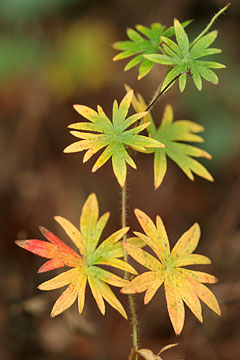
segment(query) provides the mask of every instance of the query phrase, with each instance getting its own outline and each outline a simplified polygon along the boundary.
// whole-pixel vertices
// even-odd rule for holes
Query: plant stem
[[[137,320],[137,316],[135,304],[134,297],[133,295],[128,295],[129,308],[130,312],[131,319],[132,333],[132,346],[135,352],[138,350],[138,333]],[[126,201],[127,196],[126,185],[126,181],[122,189],[122,228],[126,227],[127,217],[127,199]],[[128,255],[124,247],[124,261],[128,263]],[[125,271],[124,276],[125,280],[130,280],[130,275],[129,273]],[[122,241],[126,243],[127,239],[128,238],[125,234]],[[138,357],[136,353],[135,358],[137,360]]]
[[[213,16],[213,17],[209,23],[206,27],[194,40],[190,45],[191,48],[200,38],[204,36],[214,23],[219,16],[225,11],[228,9],[231,4],[232,3],[228,3],[224,8],[220,9],[218,13]]]
[[[161,90],[161,84],[157,89],[152,100],[145,110],[145,111],[149,111],[155,104],[157,101],[166,91],[182,74],[187,73],[189,72],[187,71],[183,71],[185,72],[181,72],[173,79]]]

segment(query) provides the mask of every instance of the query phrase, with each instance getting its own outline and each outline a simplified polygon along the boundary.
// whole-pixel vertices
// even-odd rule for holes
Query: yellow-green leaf
[[[147,115],[145,111],[133,115],[127,118],[127,115],[133,95],[133,90],[130,90],[122,100],[119,106],[116,100],[113,103],[112,122],[106,115],[100,106],[97,107],[97,112],[83,105],[75,105],[74,108],[78,113],[91,122],[89,123],[85,122],[72,124],[69,127],[78,131],[70,131],[71,135],[82,139],[68,146],[64,149],[65,153],[77,152],[86,150],[83,160],[83,163],[87,161],[102,148],[106,147],[92,168],[92,172],[96,171],[110,159],[112,159],[113,172],[122,188],[125,184],[127,168],[127,164],[134,168],[137,168],[134,162],[127,150],[130,147],[138,151],[144,151],[148,148],[164,148],[165,145],[156,140],[139,134],[142,131],[151,123],[128,128]]]

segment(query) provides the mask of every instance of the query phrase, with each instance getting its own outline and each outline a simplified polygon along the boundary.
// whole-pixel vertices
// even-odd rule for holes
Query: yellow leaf
[[[173,259],[178,258],[185,255],[191,254],[196,248],[198,244],[200,237],[200,228],[199,226],[196,222],[191,228],[182,235],[172,250],[171,254]]]
[[[145,240],[141,237],[154,251],[161,261],[164,264],[167,260],[170,254],[168,238],[165,235],[163,230],[162,229],[158,231],[152,220],[142,211],[138,209],[135,209],[135,214],[141,226],[145,232],[148,236]],[[135,234],[136,234],[140,234],[135,232]],[[158,222],[160,221],[159,219]]]
[[[149,285],[150,284],[154,281],[155,277],[155,276],[154,272],[150,271],[139,275],[135,278],[129,283],[121,289],[121,293],[128,294],[133,294],[140,293],[148,289]]]
[[[159,271],[155,274],[155,279],[150,283],[148,288],[145,294],[144,300],[144,304],[145,304],[149,303],[155,294],[156,292],[160,287],[164,281],[164,273],[163,269]]]
[[[78,267],[79,268],[74,268],[58,275],[50,280],[46,281],[37,287],[41,290],[51,290],[60,288],[69,284],[73,282],[76,282],[77,278],[82,274],[83,270],[82,268]]]
[[[164,284],[166,299],[169,316],[173,326],[175,332],[178,336],[181,332],[184,324],[185,314],[184,305],[182,299],[180,295],[177,291],[172,280],[171,281],[170,277],[166,277]]]
[[[98,280],[98,286],[101,294],[104,299],[114,308],[126,319],[128,318],[126,313],[122,305],[113,293],[109,286],[105,283],[102,281]]]
[[[129,244],[124,244],[124,248],[125,247],[128,254],[132,256],[135,260],[147,268],[147,269],[155,271],[162,270],[163,267],[161,263],[155,258],[151,255],[149,254],[145,251],[133,245]]]
[[[176,334],[180,334],[183,328],[185,316],[184,303],[187,305],[200,322],[203,322],[202,311],[200,300],[206,303],[216,314],[220,315],[220,308],[215,297],[209,289],[201,283],[215,283],[217,280],[215,276],[202,272],[182,268],[183,265],[208,264],[211,262],[206,256],[191,253],[196,249],[200,236],[200,226],[196,223],[187,231],[181,236],[171,252],[170,251],[168,237],[163,222],[158,215],[156,219],[156,226],[150,218],[140,210],[135,210],[136,215],[140,224],[147,235],[141,233],[133,232],[154,251],[158,258],[157,259],[145,251],[130,244],[125,245],[128,254],[146,268],[150,270],[136,277],[121,289],[121,292],[127,294],[134,294],[146,291],[143,303],[147,304],[152,298],[161,285],[164,283],[165,293],[169,316]]]
[[[51,312],[51,317],[54,317],[65,311],[67,309],[74,303],[77,297],[78,291],[77,284],[72,282],[56,301]]]
[[[91,273],[88,273],[88,281],[93,297],[94,297],[98,307],[100,311],[104,316],[105,313],[105,306],[103,298],[99,288],[98,283],[94,276],[93,277]]]
[[[86,255],[86,248],[85,246],[83,237],[81,235],[80,231],[68,220],[60,216],[55,216],[54,218],[64,230],[77,247],[79,250],[81,255]]]

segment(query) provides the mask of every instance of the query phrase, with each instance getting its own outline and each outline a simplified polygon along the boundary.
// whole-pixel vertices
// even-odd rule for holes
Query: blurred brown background
[[[90,171],[94,161],[82,165],[82,154],[63,154],[62,150],[74,140],[67,130],[67,125],[80,119],[72,107],[75,102],[95,108],[100,103],[110,116],[113,98],[121,99],[124,94],[123,85],[125,81],[149,100],[163,75],[161,67],[156,65],[150,75],[140,81],[136,80],[137,68],[123,74],[124,61],[114,63],[110,60],[116,53],[110,45],[115,41],[126,39],[125,29],[139,23],[149,26],[155,20],[170,26],[174,17],[183,20],[194,18],[195,22],[187,28],[192,37],[200,31],[218,9],[227,3],[222,0],[133,0],[129,1],[111,0],[0,0],[0,167],[1,219],[0,266],[0,358],[4,360],[96,360],[118,360],[127,359],[131,341],[128,323],[108,305],[105,318],[100,314],[89,292],[83,316],[77,315],[77,304],[56,319],[49,319],[49,312],[59,292],[39,292],[36,285],[51,277],[51,273],[37,276],[36,272],[43,260],[14,246],[14,239],[42,238],[37,225],[44,225],[67,240],[51,218],[55,215],[61,215],[78,224],[81,207],[89,194],[95,191],[99,200],[101,213],[110,209],[111,217],[104,236],[120,227],[120,191],[109,164],[93,175]],[[151,156],[137,155],[138,171],[130,170],[128,183],[129,215],[128,223],[134,230],[139,228],[132,210],[137,206],[153,217],[160,213],[165,223],[172,243],[195,221],[201,222],[202,237],[198,251],[214,260],[211,266],[201,268],[217,275],[220,281],[212,288],[219,300],[223,314],[220,319],[204,306],[204,325],[200,324],[187,309],[184,331],[178,340],[175,336],[167,315],[163,290],[159,292],[148,306],[143,307],[143,295],[137,298],[142,347],[148,347],[157,353],[162,346],[172,342],[180,342],[179,346],[165,354],[165,359],[208,360],[238,360],[240,355],[240,269],[240,165],[239,119],[240,111],[239,29],[240,1],[233,0],[231,8],[214,25],[220,32],[215,46],[225,50],[217,58],[227,65],[227,69],[218,71],[220,87],[205,82],[200,94],[189,80],[185,93],[181,96],[177,86],[173,87],[154,108],[154,117],[160,120],[165,103],[170,102],[174,107],[176,119],[189,119],[203,124],[206,128],[204,148],[213,155],[213,160],[204,163],[216,178],[214,184],[197,177],[193,183],[170,161],[167,174],[159,190],[153,190],[153,162]],[[120,300],[127,306],[126,298],[120,295]]]

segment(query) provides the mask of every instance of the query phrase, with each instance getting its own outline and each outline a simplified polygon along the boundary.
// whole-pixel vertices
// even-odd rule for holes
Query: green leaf
[[[83,163],[87,161],[96,153],[103,148],[106,147],[93,166],[92,171],[94,172],[102,166],[112,157],[112,161],[113,171],[121,187],[125,184],[127,168],[127,164],[136,169],[136,165],[125,148],[130,147],[144,152],[146,148],[164,147],[166,146],[155,140],[139,134],[151,123],[146,123],[129,129],[129,127],[147,115],[147,112],[141,112],[128,117],[127,115],[134,91],[130,90],[122,100],[119,106],[116,99],[113,104],[113,114],[112,121],[107,117],[102,108],[98,106],[97,112],[83,105],[74,105],[75,110],[89,121],[91,126],[88,127],[85,121],[82,126],[81,123],[72,124],[68,127],[78,130],[85,130],[85,132],[79,131],[71,131],[70,133],[81,140],[74,143],[65,148],[64,153],[77,152],[87,150],[83,159]]]
[[[215,84],[218,84],[218,79],[214,72],[209,73],[209,68],[224,68],[225,66],[219,63],[207,61],[208,60],[197,60],[200,58],[222,52],[220,49],[210,48],[209,47],[215,40],[217,36],[217,31],[213,31],[200,37],[198,36],[190,45],[188,37],[183,27],[177,19],[174,19],[174,25],[176,42],[173,41],[165,36],[161,36],[163,54],[158,54],[155,52],[151,54],[144,54],[144,57],[152,62],[164,65],[168,65],[172,67],[167,74],[162,84],[161,91],[176,77],[182,72],[186,72],[186,74],[180,76],[179,79],[179,87],[181,92],[185,91],[187,77],[187,73],[192,75],[192,78],[198,90],[202,90],[202,78]]]
[[[123,59],[133,56],[135,57],[127,63],[123,71],[129,70],[140,63],[138,79],[140,80],[150,72],[154,65],[154,61],[150,59],[144,59],[144,55],[151,54],[156,54],[160,51],[162,39],[161,41],[161,36],[170,37],[174,35],[174,27],[167,28],[159,23],[153,23],[150,28],[142,25],[136,25],[136,30],[132,29],[127,29],[127,34],[130,41],[123,41],[114,43],[113,47],[118,50],[121,50],[122,52],[116,55],[113,59],[115,61]],[[187,21],[182,24],[183,27],[185,27],[192,21]]]
[[[186,54],[188,53],[189,49],[189,42],[188,37],[184,29],[180,23],[177,19],[174,19],[174,26],[176,39],[178,43],[181,53]]]
[[[202,137],[197,134],[205,129],[202,126],[192,121],[184,120],[173,121],[174,117],[173,109],[170,105],[166,105],[161,123],[158,129],[156,127],[150,112],[142,120],[151,122],[148,128],[149,136],[153,139],[157,140],[165,144],[167,148],[159,149],[156,148],[150,151],[154,154],[154,185],[156,190],[161,184],[167,171],[167,157],[174,161],[187,176],[192,180],[194,180],[193,174],[196,174],[210,181],[214,181],[211,175],[207,170],[207,169],[196,160],[194,158],[202,157],[207,159],[211,159],[211,155],[205,151],[197,147],[183,143],[186,142],[202,142],[204,141]],[[138,95],[133,97],[132,105],[136,111],[140,111],[146,107],[144,100],[140,94],[136,94]],[[212,74],[206,73],[207,75],[212,76]],[[176,67],[171,70],[176,71]],[[181,86],[185,86],[184,82]],[[171,71],[168,76],[169,78]]]
[[[38,240],[23,240],[15,242],[21,247],[38,255],[52,260],[47,261],[39,270],[39,272],[49,271],[66,265],[72,268],[39,285],[39,290],[52,290],[67,286],[66,290],[63,292],[54,305],[51,314],[52,317],[56,316],[66,310],[77,300],[79,313],[81,314],[84,308],[86,285],[88,283],[101,314],[105,314],[105,308],[104,299],[124,317],[127,318],[126,312],[119,301],[110,289],[109,285],[120,287],[127,285],[128,281],[100,267],[99,265],[107,265],[133,274],[137,274],[136,270],[129,264],[121,259],[124,254],[123,246],[121,241],[129,229],[128,227],[123,228],[113,233],[98,246],[99,239],[105,227],[109,217],[109,213],[106,213],[99,218],[99,210],[97,198],[95,194],[91,194],[87,199],[83,206],[80,219],[80,229],[77,229],[71,222],[60,216],[54,217],[79,250],[80,255],[59,239],[56,235],[41,227],[41,231],[49,242]],[[133,246],[137,249],[146,245],[143,241],[135,237],[127,240],[126,246]],[[124,112],[128,106],[127,99],[120,106],[120,111]]]
[[[164,283],[165,293],[169,316],[176,334],[180,334],[183,328],[185,316],[184,303],[187,305],[200,322],[202,322],[202,311],[200,301],[201,300],[219,316],[221,313],[219,305],[214,295],[203,283],[214,283],[218,280],[213,276],[209,274],[197,271],[181,268],[184,264],[188,265],[201,264],[201,259],[202,255],[192,254],[198,245],[200,234],[200,226],[196,223],[180,237],[171,252],[166,231],[161,218],[157,215],[156,226],[148,216],[138,209],[135,212],[139,222],[146,234],[136,233],[153,251],[158,256],[155,258],[144,250],[128,244],[125,245],[126,251],[131,257],[149,270],[137,276],[122,288],[121,292],[125,294],[134,294],[146,291],[144,302],[146,304],[150,301],[162,284]]]

